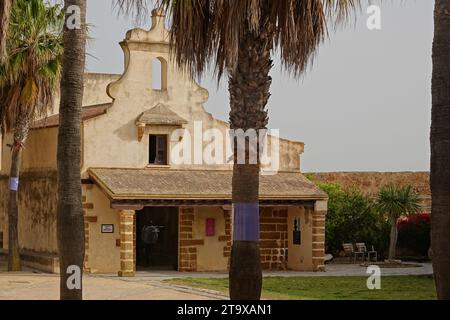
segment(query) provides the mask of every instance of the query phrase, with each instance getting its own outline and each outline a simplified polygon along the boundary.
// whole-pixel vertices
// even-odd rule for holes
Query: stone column
[[[134,243],[134,221],[135,211],[129,210],[121,210],[120,213],[120,265],[121,269],[119,272],[119,277],[135,277],[135,266]]]
[[[194,208],[184,208],[180,208],[179,211],[179,262],[178,271],[183,272],[197,272],[197,247],[204,245],[204,239],[194,239],[194,231],[193,231],[195,220],[195,213]]]
[[[324,261],[325,251],[325,221],[327,210],[327,200],[323,201],[316,201],[313,214],[312,247],[313,253],[313,265],[314,271],[325,271],[325,265]]]

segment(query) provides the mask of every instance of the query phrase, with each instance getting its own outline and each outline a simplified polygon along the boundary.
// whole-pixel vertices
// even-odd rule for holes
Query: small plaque
[[[101,227],[101,232],[104,233],[114,233],[114,224],[102,224]]]

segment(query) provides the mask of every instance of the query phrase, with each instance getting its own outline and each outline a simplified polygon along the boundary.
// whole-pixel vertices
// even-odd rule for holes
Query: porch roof
[[[97,105],[82,107],[82,121],[94,118],[107,113],[107,111],[112,105],[112,103],[101,104]],[[30,127],[30,129],[39,129],[55,127],[59,127],[59,114],[55,114],[45,118],[43,118],[33,122]]]
[[[185,119],[181,117],[170,109],[170,108],[162,104],[158,104],[158,105],[151,109],[143,113],[139,117],[136,122],[137,125],[171,125],[180,126],[189,123]]]
[[[126,200],[139,201],[140,205],[145,201],[157,200],[180,201],[204,201],[219,200],[227,202],[231,201],[232,170],[188,170],[166,169],[129,169],[107,168],[92,168],[88,170],[90,177],[107,195],[112,201],[119,202]],[[311,201],[327,199],[328,196],[299,172],[281,172],[275,175],[261,176],[260,181],[260,200],[277,202],[278,201]]]

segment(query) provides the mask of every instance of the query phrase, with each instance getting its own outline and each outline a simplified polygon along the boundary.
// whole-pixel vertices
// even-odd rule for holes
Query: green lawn
[[[337,300],[366,300],[370,299],[395,300],[425,300],[436,299],[436,295],[434,282],[431,276],[384,276],[381,281],[381,290],[368,290],[366,284],[367,278],[363,277],[270,277],[264,278],[263,289],[263,298],[270,299],[314,299]],[[228,292],[228,279],[201,279],[187,278],[185,279],[178,279],[166,280],[170,283],[215,290],[224,292]]]

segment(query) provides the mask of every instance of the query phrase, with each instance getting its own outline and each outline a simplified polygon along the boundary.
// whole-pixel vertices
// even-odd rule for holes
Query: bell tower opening
[[[161,57],[159,57],[152,60],[152,89],[160,91],[167,90],[167,63],[165,59]]]

